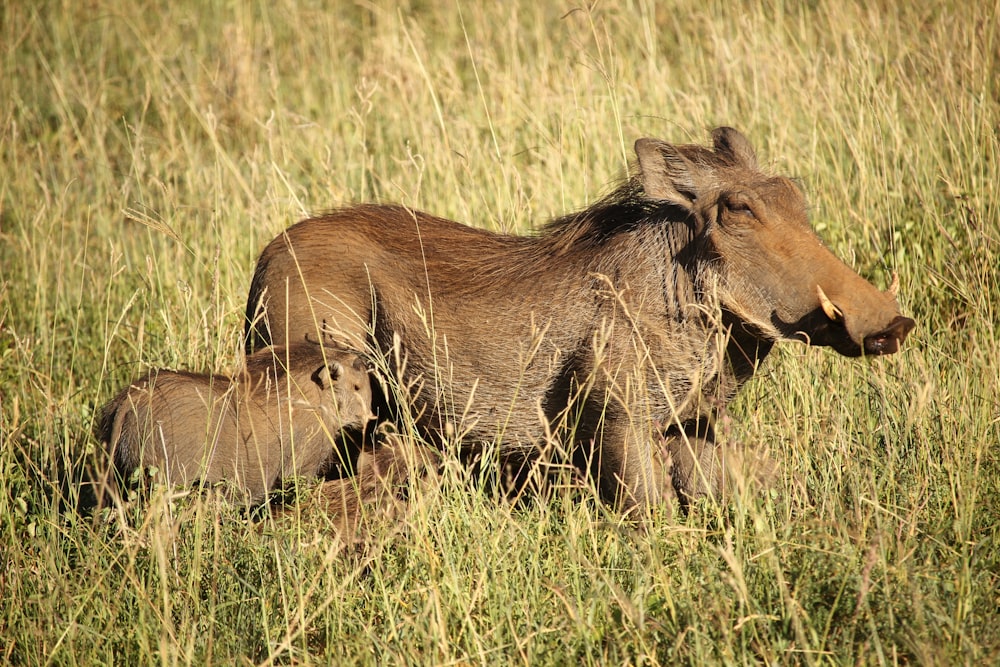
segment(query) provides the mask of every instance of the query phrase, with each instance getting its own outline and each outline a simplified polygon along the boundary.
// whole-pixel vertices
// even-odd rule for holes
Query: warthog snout
[[[909,317],[897,316],[885,330],[868,336],[864,339],[864,346],[865,354],[874,355],[892,354],[898,351],[899,347],[905,340],[908,334],[915,327],[915,321]]]
[[[820,304],[813,319],[821,322],[816,326],[817,338],[813,343],[829,345],[845,356],[878,356],[897,353],[910,331],[915,327],[915,321],[900,314],[896,300],[898,278],[894,277],[892,286],[887,291],[879,291],[866,281],[850,281],[848,290],[841,287],[837,290],[835,300],[830,298],[821,286],[817,285],[816,294]]]

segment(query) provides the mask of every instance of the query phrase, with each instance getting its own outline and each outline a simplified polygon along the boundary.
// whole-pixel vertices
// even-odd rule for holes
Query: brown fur
[[[280,479],[297,475],[316,475],[333,452],[333,440],[342,428],[363,428],[371,418],[371,385],[363,360],[355,353],[304,341],[287,347],[265,348],[247,358],[245,369],[234,378],[218,375],[201,375],[178,371],[154,370],[128,387],[104,407],[95,427],[95,435],[109,449],[119,474],[127,480],[137,468],[155,466],[169,484],[230,482],[242,500],[259,503]]]
[[[363,540],[368,512],[385,519],[397,518],[405,509],[405,501],[412,483],[421,483],[426,492],[437,482],[437,474],[442,462],[441,454],[436,450],[421,445],[407,446],[394,437],[372,448],[366,448],[358,458],[355,476],[327,481],[321,485],[314,508],[320,510],[334,521],[334,526],[346,543]]]
[[[691,482],[692,465],[715,456],[714,419],[764,360],[776,340],[797,340],[830,347],[847,356],[895,353],[914,323],[901,315],[893,294],[876,289],[828,251],[809,226],[803,194],[791,180],[762,173],[748,140],[730,127],[714,130],[712,147],[673,145],[647,138],[637,141],[638,173],[605,199],[584,210],[553,221],[536,236],[500,235],[398,206],[360,205],[299,222],[274,239],[262,252],[254,274],[247,306],[247,349],[326,332],[398,362],[400,384],[410,391],[406,403],[426,436],[437,442],[457,435],[467,447],[498,440],[505,451],[522,454],[553,438],[572,448],[576,462],[594,475],[605,497],[627,509],[645,506],[671,494],[663,475]],[[663,436],[668,454],[692,447],[696,455],[665,462],[654,459]],[[686,494],[710,493],[711,485],[684,489]]]

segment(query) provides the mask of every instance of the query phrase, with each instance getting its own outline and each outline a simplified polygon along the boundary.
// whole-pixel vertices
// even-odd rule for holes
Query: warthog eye
[[[729,198],[724,201],[724,205],[727,210],[732,213],[754,217],[754,213],[749,203],[745,200],[741,198]]]

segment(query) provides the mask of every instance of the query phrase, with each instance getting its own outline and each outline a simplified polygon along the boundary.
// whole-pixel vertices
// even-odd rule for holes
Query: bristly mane
[[[629,171],[634,174],[607,196],[585,209],[552,220],[540,229],[540,238],[549,241],[549,251],[558,256],[573,250],[585,250],[599,247],[610,238],[622,232],[628,232],[652,223],[686,223],[691,215],[681,208],[666,202],[653,201],[646,197],[638,167],[634,165]],[[690,163],[704,169],[711,169],[737,165],[737,158],[722,151],[715,151],[695,143],[673,146]],[[682,231],[673,232],[660,230],[669,237],[669,244],[676,252],[678,241],[684,236],[686,243],[691,237]]]
[[[636,227],[650,213],[650,208],[641,196],[642,188],[637,179],[633,178],[626,181],[610,194],[586,208],[551,220],[539,230],[539,238],[556,257],[572,250],[585,250],[603,245],[608,239],[616,234]]]
[[[633,231],[645,225],[660,223],[678,223],[683,225],[688,216],[686,212],[672,205],[652,201],[645,197],[642,184],[638,177],[632,176],[608,195],[587,208],[553,219],[539,229],[539,239],[554,256],[560,256],[572,251],[589,251],[599,247],[616,235]]]
[[[615,274],[614,268],[622,262],[652,262],[647,266],[658,276],[663,294],[663,315],[677,322],[683,322],[702,310],[690,308],[703,300],[702,275],[699,258],[705,256],[700,250],[703,240],[696,237],[689,212],[668,202],[652,200],[646,197],[640,177],[633,176],[604,198],[587,208],[552,220],[540,229],[537,248],[550,257],[567,260],[572,264],[586,263],[591,271],[600,273],[608,272],[609,279]],[[616,243],[615,238],[631,237],[628,243]]]

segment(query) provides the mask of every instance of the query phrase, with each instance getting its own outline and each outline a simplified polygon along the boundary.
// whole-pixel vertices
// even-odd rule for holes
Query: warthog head
[[[695,255],[709,258],[702,265],[702,289],[716,289],[722,307],[751,327],[759,338],[770,340],[800,340],[815,345],[828,345],[845,356],[882,355],[896,352],[916,322],[901,315],[896,299],[896,280],[887,291],[879,291],[830,252],[817,237],[807,219],[806,201],[800,189],[788,178],[767,176],[758,169],[755,152],[743,134],[724,126],[713,131],[713,150],[694,145],[673,145],[649,138],[636,141],[641,181],[646,198],[682,209],[694,227],[695,242],[701,244]]]

